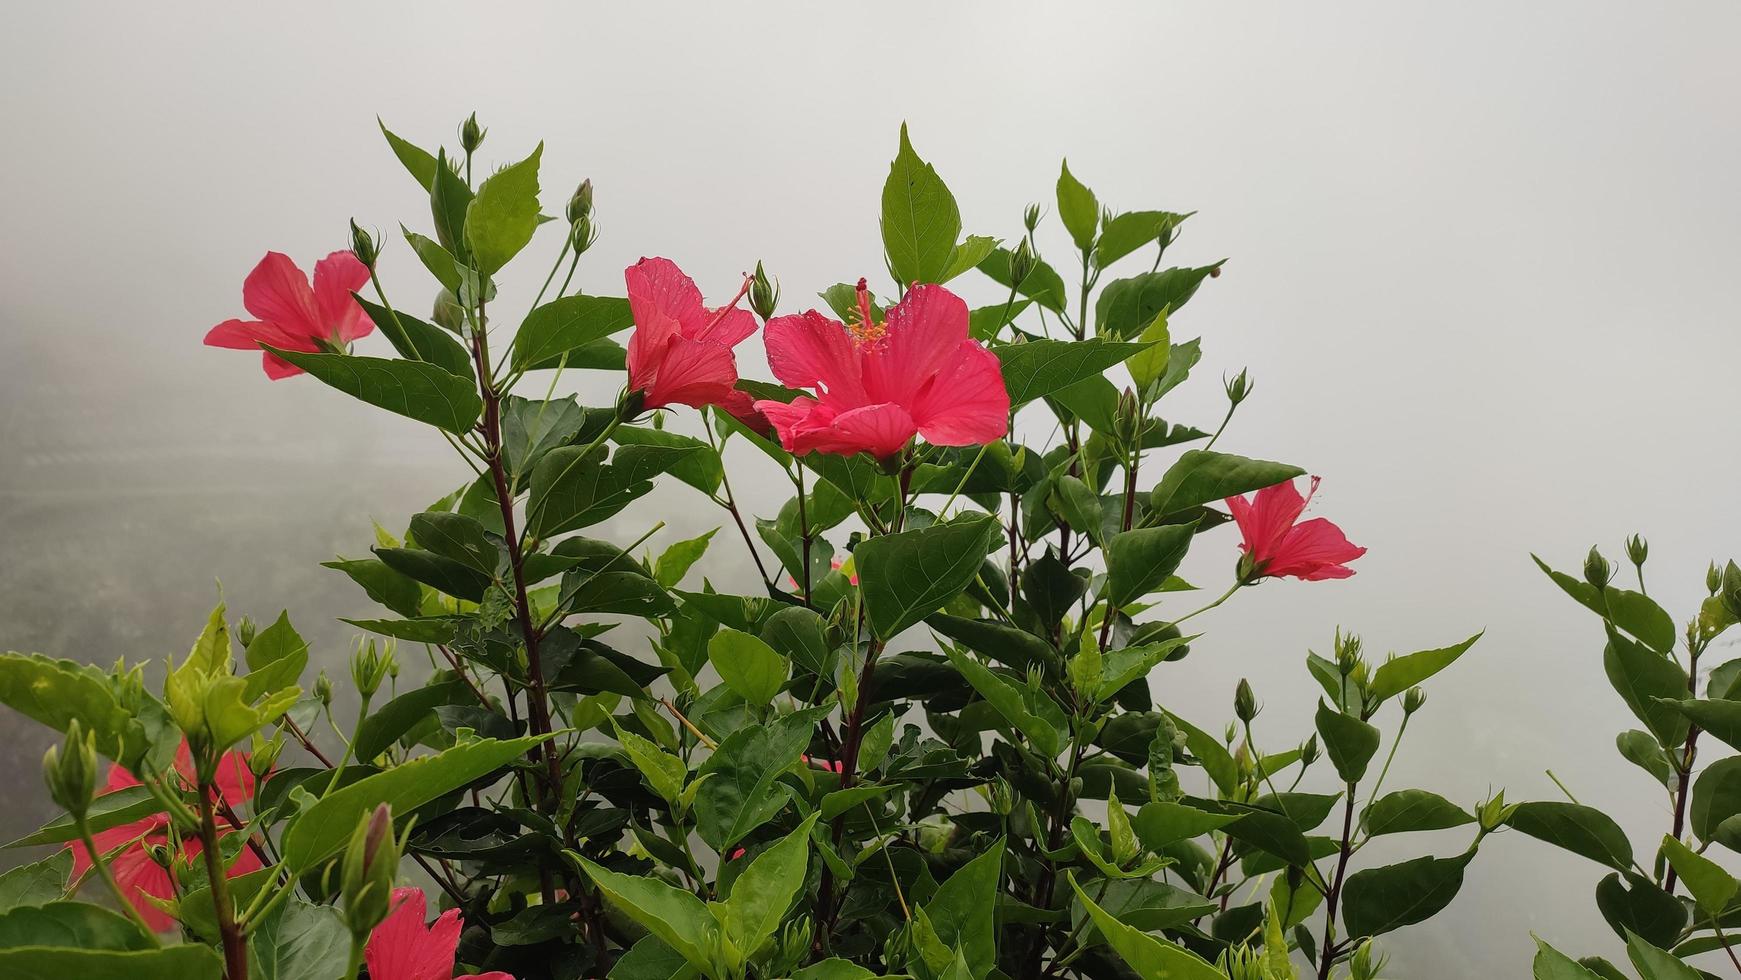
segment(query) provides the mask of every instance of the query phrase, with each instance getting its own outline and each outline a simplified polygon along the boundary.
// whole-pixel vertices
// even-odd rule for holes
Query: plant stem
[[[1326,898],[1326,915],[1324,933],[1320,946],[1318,980],[1328,980],[1334,956],[1333,952],[1337,911],[1345,874],[1351,853],[1354,807],[1357,784],[1352,782],[1346,785],[1344,818],[1336,871]]]
[[[365,951],[366,937],[358,935],[353,935],[351,943],[348,963],[344,976],[345,980],[355,980],[363,964]]]
[[[244,935],[238,927],[228,893],[228,881],[222,859],[214,809],[211,800],[215,788],[209,780],[202,779],[198,787],[198,805],[202,851],[210,886],[220,938],[226,964],[226,980],[248,980],[248,952]]]
[[[148,925],[140,912],[121,890],[106,861],[97,848],[86,817],[81,815],[75,821],[75,826],[91,860],[92,865],[116,900],[120,908],[150,939],[153,947],[162,946],[158,936]]]

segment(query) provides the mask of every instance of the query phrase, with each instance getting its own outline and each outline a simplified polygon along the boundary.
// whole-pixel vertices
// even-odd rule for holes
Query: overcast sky
[[[1486,628],[1476,650],[1432,685],[1391,776],[1469,804],[1502,786],[1510,799],[1555,798],[1549,767],[1584,801],[1616,813],[1644,853],[1669,825],[1666,803],[1611,747],[1631,719],[1602,676],[1599,628],[1530,564],[1529,551],[1574,571],[1589,544],[1650,537],[1649,586],[1681,620],[1695,611],[1706,561],[1740,552],[1733,389],[1741,239],[1738,8],[1731,4],[1532,3],[1394,4],[967,3],[101,5],[69,2],[15,8],[0,42],[0,127],[6,195],[0,243],[0,645],[101,662],[184,652],[221,583],[233,610],[268,619],[284,606],[333,663],[349,640],[333,617],[367,613],[367,601],[315,562],[367,548],[371,516],[396,528],[464,472],[426,429],[359,408],[307,379],[269,384],[251,356],[199,346],[207,327],[240,311],[240,280],[268,248],[305,265],[344,243],[345,221],[425,227],[428,211],[375,130],[375,116],[425,146],[445,140],[470,109],[488,125],[487,160],[517,159],[543,138],[546,210],[555,213],[578,178],[594,179],[602,237],[579,274],[588,291],[621,293],[620,269],[645,253],[675,258],[718,300],[759,257],[783,281],[788,311],[828,284],[881,273],[876,201],[901,121],[959,198],[966,231],[1014,239],[1025,203],[1049,199],[1060,157],[1113,208],[1195,210],[1176,257],[1230,262],[1174,322],[1174,337],[1202,336],[1205,355],[1192,382],[1169,397],[1168,419],[1210,426],[1220,417],[1220,376],[1249,366],[1257,386],[1221,448],[1299,463],[1325,478],[1315,509],[1371,549],[1346,583],[1269,583],[1201,619],[1209,634],[1190,659],[1156,674],[1165,703],[1191,719],[1222,719],[1237,678],[1254,678],[1276,749],[1305,735],[1315,698],[1302,661],[1340,626],[1362,632],[1374,654],[1443,645]],[[1452,910],[1385,943],[1409,977],[1522,976],[1532,951],[1529,930],[1579,954],[1618,948],[1591,901],[1597,866],[1514,834],[1485,846]],[[625,541],[662,516],[668,541],[716,526],[721,516],[678,486],[617,523]],[[32,787],[45,734],[4,717],[0,771]],[[1224,529],[1199,544],[1185,574],[1209,588],[1230,580],[1236,540]],[[426,278],[397,244],[382,265],[401,306],[427,304]],[[1454,831],[1390,844],[1385,859],[1461,850],[1467,835]],[[48,814],[48,803],[31,789],[0,825],[9,838]],[[706,570],[742,580],[742,543],[721,534]],[[502,293],[528,301],[548,257],[507,274]],[[740,355],[746,375],[766,377],[753,341]],[[962,280],[976,301],[999,295],[984,280]],[[1055,231],[1041,246],[1062,265],[1067,251]]]

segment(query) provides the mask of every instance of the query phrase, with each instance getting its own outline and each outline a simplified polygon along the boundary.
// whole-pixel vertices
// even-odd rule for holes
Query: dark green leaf
[[[1629,870],[1632,863],[1632,849],[1624,831],[1606,814],[1587,806],[1567,802],[1545,801],[1519,804],[1508,819],[1508,824],[1518,831],[1620,870]]]
[[[877,636],[887,640],[941,608],[974,580],[985,556],[1002,537],[1002,526],[990,516],[975,515],[910,531],[874,537],[862,543],[854,555],[867,620]]]
[[[1343,885],[1343,919],[1351,938],[1375,936],[1425,920],[1443,909],[1453,900],[1463,881],[1464,870],[1473,855],[1467,854],[1454,858],[1423,857],[1393,865],[1356,872]]]
[[[0,951],[0,975],[10,980],[195,980],[221,980],[224,962],[211,948],[196,944],[179,944],[156,949],[119,951],[32,946]]]
[[[483,404],[471,381],[450,373],[433,364],[421,361],[397,360],[342,354],[295,352],[266,347],[275,354],[301,368],[320,381],[364,402],[459,435],[475,425]]]
[[[358,727],[352,744],[357,759],[365,761],[374,759],[419,723],[432,716],[437,706],[466,703],[475,700],[465,682],[454,680],[418,688],[393,698],[369,714]]]
[[[254,969],[249,975],[264,980],[325,980],[342,975],[346,965],[350,938],[348,930],[334,906],[312,904],[293,898],[275,912],[262,919],[250,929],[249,943]]]
[[[20,907],[41,905],[61,898],[70,883],[74,856],[70,849],[63,849],[40,861],[16,867],[0,874],[0,912],[6,912]]]
[[[1635,715],[1662,744],[1672,746],[1681,744],[1686,738],[1689,716],[1678,702],[1687,696],[1689,690],[1685,673],[1676,663],[1627,638],[1610,626],[1607,630],[1608,642],[1604,650],[1604,668],[1612,686]]]
[[[891,271],[902,288],[913,283],[932,283],[944,281],[961,228],[959,211],[954,198],[933,167],[915,154],[904,123],[900,135],[900,147],[882,191],[881,222],[884,245]]]
[[[562,362],[563,356],[600,341],[632,325],[632,317],[628,301],[622,298],[585,295],[575,295],[557,299],[533,309],[522,323],[513,343],[510,362],[517,371],[556,367]],[[566,366],[579,367],[571,356]]]
[[[1120,338],[1133,335],[1144,329],[1163,311],[1167,311],[1170,318],[1190,300],[1203,280],[1215,273],[1226,260],[1197,268],[1173,268],[1110,282],[1102,291],[1096,302],[1095,317],[1097,334]]]
[[[1017,288],[1017,292],[1046,308],[1059,313],[1064,311],[1066,299],[1066,288],[1062,278],[1055,269],[1041,259],[1035,259],[1033,269]],[[1011,260],[1011,250],[999,247],[993,249],[979,265],[978,269],[999,284],[1007,288],[1012,287]]]
[[[1108,571],[1105,589],[1108,602],[1115,607],[1122,607],[1159,588],[1176,570],[1188,551],[1197,527],[1193,522],[1127,531],[1114,535],[1107,543],[1106,550]]]
[[[1105,222],[1095,249],[1096,265],[1103,270],[1126,255],[1149,245],[1156,245],[1163,234],[1167,233],[1187,216],[1174,213],[1159,211],[1139,211],[1118,214]]]
[[[1422,682],[1452,664],[1484,634],[1479,633],[1457,644],[1444,648],[1422,651],[1388,659],[1375,672],[1369,687],[1370,693],[1380,700],[1388,699]]]
[[[419,617],[421,610],[422,593],[416,581],[390,568],[378,559],[338,559],[320,563],[325,567],[341,571],[363,588],[370,598],[396,613],[409,618]]]
[[[999,346],[993,350],[1000,360],[1003,376],[1012,406],[1018,406],[1096,376],[1144,349],[1146,345],[1135,343],[1116,343],[1094,338],[1081,341],[1035,340]]]
[[[1056,184],[1056,195],[1059,217],[1079,250],[1088,251],[1094,244],[1100,216],[1099,202],[1093,192],[1072,175],[1065,160]]]
[[[390,310],[353,293],[357,301],[402,357],[430,363],[453,375],[469,381],[475,378],[470,354],[449,331],[397,310]]]
[[[1718,839],[1717,829],[1722,823],[1741,812],[1741,756],[1731,756],[1713,762],[1702,771],[1693,784],[1690,811],[1690,823],[1694,832],[1701,840],[1710,841]]]
[[[1155,514],[1166,515],[1179,513],[1195,507],[1287,482],[1303,474],[1304,470],[1291,465],[1202,450],[1187,450],[1167,471],[1151,493],[1150,505]]]
[[[464,220],[465,239],[481,273],[486,276],[493,275],[529,243],[539,222],[538,173],[543,146],[541,142],[526,159],[502,169],[484,181],[467,207]]]
[[[460,562],[424,550],[403,548],[374,548],[374,554],[391,569],[448,595],[474,602],[481,602],[485,591],[491,585],[492,577]]]
[[[767,725],[751,725],[729,734],[701,768],[698,776],[705,776],[694,802],[698,833],[717,853],[726,854],[728,848],[779,813],[788,802],[787,794],[774,788],[775,779],[795,765],[810,741],[814,725],[833,708],[824,706],[793,713]]]
[[[435,176],[436,158],[426,151],[392,133],[378,117],[377,121],[381,131],[395,155],[406,169],[426,191],[430,190]]]
[[[502,549],[487,537],[484,525],[469,517],[451,512],[431,511],[414,515],[409,522],[410,531],[419,547],[437,555],[463,564],[486,576],[492,576],[503,558]]]
[[[1474,822],[1475,817],[1438,795],[1424,790],[1412,789],[1393,792],[1381,797],[1366,809],[1362,817],[1362,824],[1371,836],[1405,832],[1426,831],[1451,828]]]
[[[1620,873],[1609,874],[1597,885],[1596,898],[1598,909],[1618,937],[1625,939],[1629,930],[1660,946],[1672,945],[1686,925],[1688,914],[1686,906],[1650,881],[1628,870],[1623,877]]]
[[[1356,717],[1338,712],[1320,700],[1315,717],[1316,727],[1328,755],[1342,780],[1351,784],[1361,780],[1380,741],[1380,733],[1376,728]]]

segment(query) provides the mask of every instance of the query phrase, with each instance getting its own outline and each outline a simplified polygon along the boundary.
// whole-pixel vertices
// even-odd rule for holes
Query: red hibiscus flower
[[[167,815],[159,814],[93,834],[99,853],[108,855],[120,848],[107,862],[118,886],[151,929],[162,932],[172,927],[174,920],[148,899],[169,900],[175,896],[169,871],[155,862],[147,851],[147,846],[168,844]],[[245,753],[235,750],[221,757],[216,776],[217,798],[231,810],[252,800],[256,782]],[[102,794],[141,784],[137,778],[118,764],[110,769]],[[259,870],[263,866],[251,848],[244,848],[228,869],[229,878]],[[67,845],[73,851],[75,880],[92,867],[92,858],[82,843],[74,842]],[[184,740],[178,751],[175,767],[191,784],[194,779],[192,757]],[[198,839],[186,838],[182,840],[182,856],[192,862],[203,849]],[[221,831],[226,834],[235,829],[220,812]]]
[[[643,258],[624,272],[635,328],[627,347],[629,390],[641,392],[647,410],[681,403],[699,408],[709,405],[724,405],[736,415],[750,412],[749,398],[734,388],[738,377],[732,348],[756,330],[754,314],[735,306],[750,286],[748,279],[729,305],[715,310],[704,307],[701,294],[692,279],[666,258]]]
[[[1250,502],[1240,495],[1225,500],[1243,535],[1241,550],[1247,555],[1250,579],[1285,576],[1310,581],[1347,578],[1355,573],[1345,564],[1364,555],[1367,549],[1351,544],[1338,526],[1323,518],[1297,523],[1320,481],[1313,476],[1309,494],[1302,499],[1291,480],[1259,491]]]
[[[498,971],[453,978],[454,961],[461,930],[460,912],[456,909],[444,912],[431,924],[426,925],[426,897],[419,888],[399,888],[392,892],[390,914],[372,930],[365,947],[365,962],[371,980],[514,980],[509,974]]]
[[[336,251],[316,263],[312,289],[307,276],[286,255],[269,251],[244,281],[243,305],[257,320],[231,319],[217,325],[204,338],[207,346],[256,351],[264,344],[289,351],[318,352],[340,349],[371,332],[375,326],[351,294],[369,280],[368,269],[349,251]],[[303,373],[301,369],[268,352],[263,352],[263,368],[270,379],[277,380]]]
[[[916,434],[939,446],[979,445],[1001,438],[1007,433],[1010,403],[997,358],[968,336],[969,320],[967,304],[946,289],[935,285],[917,285],[889,312],[885,323],[875,322],[863,279],[858,286],[858,318],[850,328],[813,310],[803,314],[776,318],[766,324],[765,341],[773,373],[788,387],[815,389],[818,397],[799,397],[789,404],[763,400],[754,404],[774,425],[786,450],[799,454],[815,451],[845,455],[863,451],[883,459],[897,454]]]

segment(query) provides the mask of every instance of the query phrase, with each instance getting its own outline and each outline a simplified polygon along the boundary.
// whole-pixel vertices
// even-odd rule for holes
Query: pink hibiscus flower
[[[426,897],[419,888],[400,888],[393,890],[389,915],[373,929],[366,943],[364,956],[370,980],[514,980],[508,973],[497,971],[453,978],[455,957],[462,926],[458,909],[447,910],[426,926]]]
[[[160,932],[171,928],[175,921],[148,899],[168,900],[175,896],[169,872],[153,860],[146,847],[168,845],[168,815],[159,814],[93,834],[99,853],[107,855],[123,847],[107,861],[118,886],[149,927]],[[224,754],[218,765],[216,798],[233,810],[252,800],[256,783],[245,752],[235,751]],[[133,774],[117,764],[111,767],[100,795],[141,784]],[[227,871],[231,878],[260,869],[262,864],[251,848],[244,848]],[[66,845],[73,851],[75,880],[92,868],[92,857],[80,841]],[[185,740],[179,748],[174,768],[192,783],[194,766]],[[203,852],[200,840],[186,837],[182,842],[182,856],[191,862]],[[219,811],[219,820],[225,835],[235,829]]]
[[[755,331],[755,315],[735,306],[749,288],[749,278],[729,305],[716,309],[707,309],[693,280],[666,258],[643,258],[624,272],[635,329],[626,348],[630,390],[643,393],[643,407],[651,410],[679,403],[699,408],[709,405],[723,405],[735,414],[751,411],[748,396],[736,390],[737,374],[733,347]]]
[[[789,404],[765,400],[754,403],[774,425],[786,450],[800,455],[814,451],[845,455],[866,452],[883,459],[897,454],[916,434],[939,446],[981,445],[1001,438],[1007,433],[1010,403],[997,357],[969,337],[967,304],[940,285],[915,285],[880,324],[874,320],[864,279],[858,283],[858,316],[850,328],[813,310],[770,320],[764,333],[771,369],[785,386],[816,389],[818,397],[801,396]]]
[[[1225,500],[1243,536],[1241,548],[1250,563],[1250,578],[1286,576],[1309,581],[1347,578],[1355,573],[1345,564],[1364,555],[1367,549],[1351,544],[1338,526],[1323,517],[1297,523],[1320,481],[1318,477],[1312,477],[1310,493],[1302,499],[1291,480],[1258,491],[1250,502],[1240,495]]]
[[[286,255],[269,251],[243,282],[243,305],[257,320],[228,319],[211,329],[204,339],[207,346],[256,351],[264,344],[284,350],[303,352],[338,351],[374,330],[374,325],[352,294],[369,280],[368,268],[349,251],[336,251],[316,263],[312,288],[308,278]],[[304,372],[271,352],[262,352],[264,372],[274,381]]]

